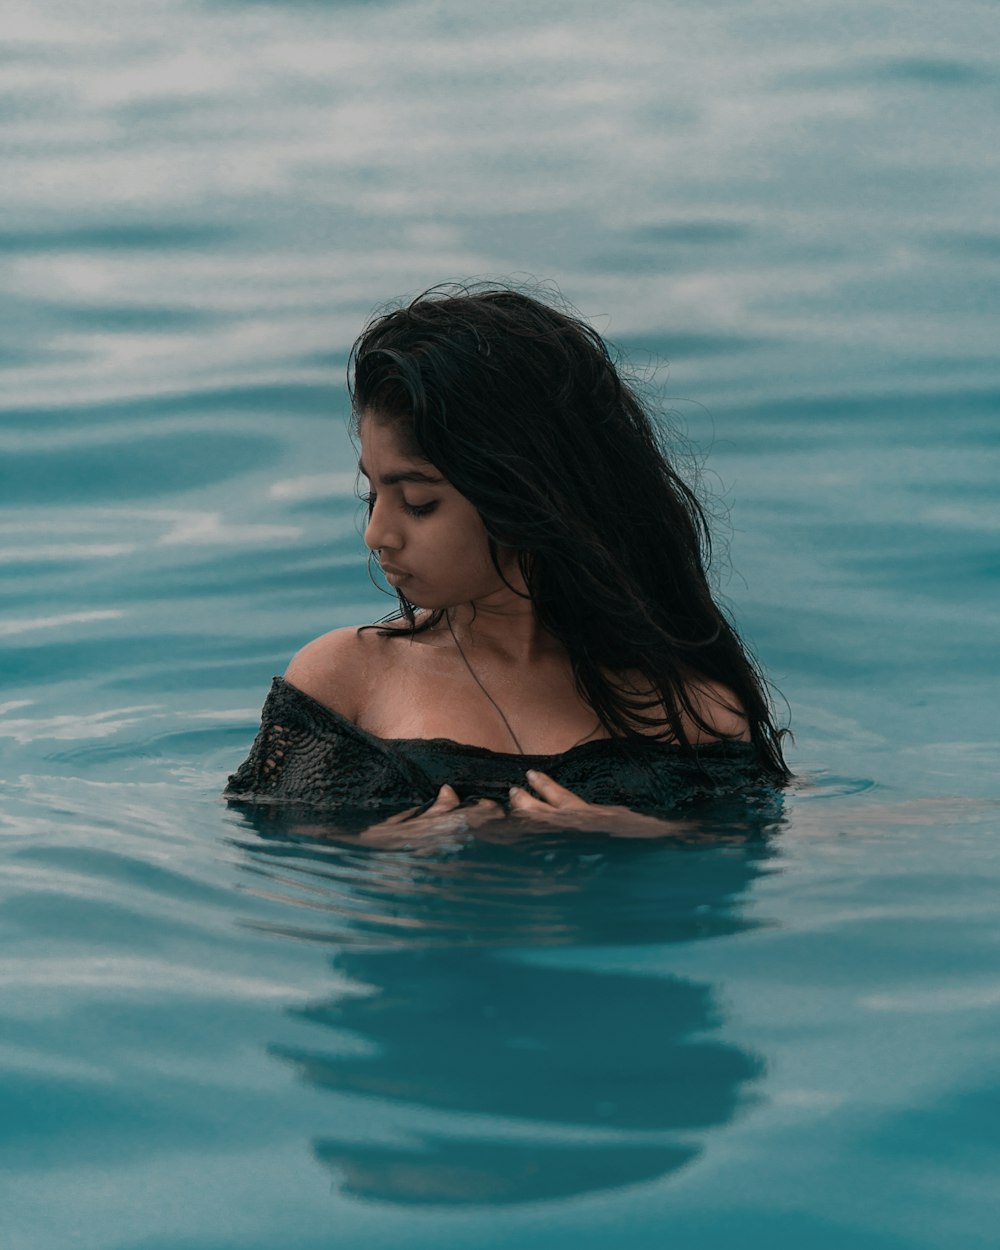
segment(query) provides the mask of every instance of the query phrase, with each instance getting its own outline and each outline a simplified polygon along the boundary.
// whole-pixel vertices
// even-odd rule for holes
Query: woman
[[[461,823],[511,812],[578,824],[622,818],[635,826],[696,797],[788,777],[761,676],[709,591],[705,570],[709,535],[702,509],[664,456],[644,406],[619,375],[599,334],[574,317],[513,289],[435,289],[371,322],[354,345],[352,399],[361,473],[369,483],[366,543],[399,598],[399,612],[375,626],[334,630],[303,647],[273,687],[251,756],[231,779],[227,795],[359,808],[387,807],[414,834],[439,826],[443,815],[462,808]]]

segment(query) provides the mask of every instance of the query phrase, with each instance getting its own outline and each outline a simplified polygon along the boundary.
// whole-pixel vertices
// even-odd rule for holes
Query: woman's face
[[[509,591],[491,561],[485,527],[475,507],[426,460],[413,457],[401,444],[394,424],[365,413],[358,424],[361,449],[359,468],[369,485],[370,518],[364,535],[365,544],[377,555],[387,581],[417,607],[432,609],[452,607]],[[501,552],[505,575],[517,585],[516,558],[511,552],[506,560]]]

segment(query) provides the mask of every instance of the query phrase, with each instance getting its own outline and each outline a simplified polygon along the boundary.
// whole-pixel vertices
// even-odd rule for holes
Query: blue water
[[[996,9],[976,0],[625,4],[289,3],[30,3],[5,14],[0,87],[2,186],[0,342],[0,847],[0,1242],[5,1250],[218,1250],[660,1246],[913,1250],[996,1245],[1000,1094],[998,708],[1000,403]],[[797,777],[780,818],[754,840],[669,845],[548,838],[512,845],[459,840],[429,852],[382,852],[259,829],[217,798],[249,742],[270,677],[312,635],[385,610],[363,567],[342,376],[349,344],[374,305],[445,278],[524,274],[554,281],[661,393],[719,520],[718,587],[787,703]]]

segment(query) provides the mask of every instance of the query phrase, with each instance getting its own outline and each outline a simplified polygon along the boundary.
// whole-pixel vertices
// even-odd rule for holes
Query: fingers
[[[442,785],[433,803],[425,810],[427,814],[449,811],[458,806],[461,800],[456,792],[448,783]]]
[[[543,806],[553,807],[559,809],[585,809],[591,806],[571,791],[555,782],[550,776],[538,770],[527,770],[527,779],[542,801]]]
[[[423,804],[397,813],[381,822],[380,825],[396,825],[405,823],[415,817],[422,809]]]
[[[439,844],[442,837],[466,833],[473,829],[506,817],[501,804],[491,800],[481,800],[463,803],[452,786],[443,785],[431,806],[410,809],[370,827],[359,835],[358,842],[387,849],[413,849],[419,847],[430,849]]]
[[[425,817],[453,811],[460,808],[464,819],[471,825],[480,823],[504,814],[502,806],[497,801],[486,799],[462,800],[452,786],[446,784],[441,787],[433,803],[422,813]]]
[[[558,810],[588,810],[590,805],[546,774],[538,770],[527,770],[527,779],[535,793],[518,786],[510,787],[510,802],[512,810],[537,813]],[[479,800],[472,804],[464,803],[450,784],[443,784],[431,805],[423,809],[411,809],[392,818],[393,823],[411,822],[419,811],[419,818],[440,816],[461,807],[465,816],[475,818],[471,823],[478,824],[502,814],[502,808],[492,800]]]
[[[504,809],[499,803],[492,800],[480,799],[462,807],[470,826],[473,827],[491,820],[504,816]]]
[[[509,790],[511,811],[526,812],[547,813],[553,810],[550,804],[545,803],[521,787],[513,786]]]
[[[442,817],[449,816],[454,818],[455,827],[469,828],[504,815],[503,807],[495,801],[482,799],[471,802],[462,800],[452,786],[444,784],[430,805],[409,809],[390,818],[384,823],[404,824],[412,828],[417,825],[423,828],[428,822],[431,828],[439,825]]]
[[[440,789],[430,806],[419,805],[395,814],[381,823],[391,825],[408,823],[420,815],[431,813],[437,814],[451,810],[460,802],[457,794],[450,785],[445,784]]]

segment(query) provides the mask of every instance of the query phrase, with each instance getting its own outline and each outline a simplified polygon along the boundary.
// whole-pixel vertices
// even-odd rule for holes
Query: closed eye
[[[419,518],[429,515],[437,506],[437,501],[430,501],[424,504],[411,504],[403,498],[401,505],[404,512],[414,518]],[[371,517],[377,497],[376,492],[369,492],[361,497],[367,508],[369,517]]]
[[[437,506],[436,500],[422,505],[410,504],[404,500],[402,505],[404,512],[413,517],[418,518],[429,515]]]

